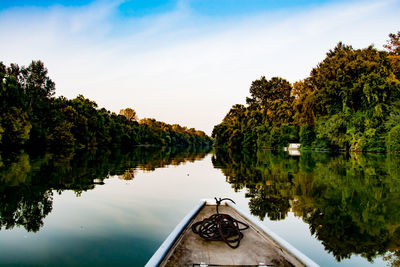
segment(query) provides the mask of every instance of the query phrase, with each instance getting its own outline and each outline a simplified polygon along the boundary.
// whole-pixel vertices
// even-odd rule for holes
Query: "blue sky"
[[[12,62],[27,66],[31,60],[43,60],[48,69],[50,76],[56,83],[57,94],[72,98],[81,94],[97,102],[99,106],[117,112],[122,108],[131,107],[137,111],[139,118],[150,117],[170,123],[175,123],[203,130],[210,134],[213,126],[219,123],[233,104],[245,102],[251,82],[263,75],[267,77],[280,76],[293,82],[307,77],[312,68],[325,57],[326,52],[340,41],[361,48],[373,44],[380,50],[387,39],[388,33],[400,31],[400,0],[328,1],[216,0],[170,1],[166,0],[148,1],[64,1],[17,1],[0,1],[0,58],[6,65]]]
[[[316,6],[333,2],[340,2],[332,0],[292,0],[288,1],[268,0],[193,0],[189,1],[155,0],[127,0],[125,1],[119,1],[121,4],[119,8],[119,15],[124,16],[143,16],[158,13],[167,12],[173,10],[179,2],[183,2],[189,6],[198,13],[211,16],[224,16],[253,13],[258,13],[263,10],[272,10],[290,8],[304,8],[312,6]],[[0,6],[2,10],[10,8],[20,8],[39,7],[46,8],[54,6],[81,7],[94,2],[89,0],[59,0],[55,1],[37,0],[14,0],[12,1],[1,1]]]

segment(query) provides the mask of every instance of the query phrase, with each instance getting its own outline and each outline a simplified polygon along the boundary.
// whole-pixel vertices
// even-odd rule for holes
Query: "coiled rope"
[[[217,213],[201,221],[197,222],[192,225],[192,231],[207,241],[224,241],[228,246],[232,248],[236,248],[239,246],[240,242],[243,237],[243,233],[241,231],[249,228],[249,225],[246,224],[233,218],[227,214],[219,213],[218,208],[222,201],[227,200],[231,201],[235,203],[232,199],[227,198],[219,199],[215,198],[217,204],[216,207],[216,211]]]

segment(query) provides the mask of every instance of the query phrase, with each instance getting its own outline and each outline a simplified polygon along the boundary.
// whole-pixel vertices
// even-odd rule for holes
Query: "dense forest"
[[[328,52],[325,59],[312,69],[310,76],[293,84],[280,77],[274,77],[269,80],[263,77],[252,82],[250,89],[250,96],[246,100],[246,105],[234,105],[225,117],[222,122],[214,127],[212,135],[215,139],[215,146],[223,149],[255,151],[259,148],[275,148],[285,146],[289,143],[301,143],[302,148],[329,150],[396,152],[400,152],[400,31],[396,34],[390,34],[384,52],[371,46],[363,49],[355,49],[351,46],[340,43],[332,50]]]
[[[121,147],[128,148],[138,145],[169,146],[210,146],[213,140],[203,132],[193,129],[189,129],[176,124],[172,125],[152,119],[143,119],[137,122],[136,113],[132,108],[123,109],[118,115],[103,108],[98,108],[96,103],[80,95],[70,101],[64,97],[54,97],[55,91],[55,84],[48,76],[48,72],[42,61],[33,61],[28,67],[20,67],[16,64],[11,64],[7,67],[0,61],[0,150],[14,150],[22,148],[47,148],[54,151],[60,151],[96,147]]]

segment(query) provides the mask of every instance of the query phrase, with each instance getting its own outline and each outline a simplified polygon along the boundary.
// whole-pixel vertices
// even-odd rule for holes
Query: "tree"
[[[26,143],[29,138],[29,134],[32,127],[31,123],[28,121],[28,117],[27,113],[15,107],[11,107],[8,111],[2,114],[0,129],[0,135],[2,131],[1,145],[9,148],[14,147],[19,147]]]
[[[293,102],[294,120],[295,124],[299,126],[306,125],[315,125],[315,117],[316,105],[314,95],[316,89],[311,83],[309,78],[308,78],[301,81],[294,83],[293,88],[292,94],[294,98]]]
[[[136,113],[136,111],[130,108],[125,108],[127,109],[121,109],[119,115],[122,115],[126,117],[128,121],[137,121],[138,119]]]
[[[355,50],[351,47],[340,42],[334,49],[329,51],[326,58],[315,68],[311,71],[310,78],[311,85],[316,87],[315,100],[318,105],[317,108],[318,115],[332,115],[341,112],[355,112],[359,110],[369,110],[376,109],[374,111],[382,114],[387,111],[387,105],[399,97],[400,82],[394,77],[391,64],[388,60],[386,52],[377,50],[372,46],[362,49]]]
[[[59,151],[85,148],[101,146],[116,146],[130,147],[140,144],[163,146],[211,146],[212,140],[203,132],[176,125],[174,126],[151,119],[144,120],[139,124],[137,120],[136,112],[132,108],[122,109],[119,116],[103,108],[99,110],[96,103],[80,95],[70,101],[64,97],[54,98],[55,84],[48,76],[48,70],[41,61],[32,61],[28,67],[21,67],[12,63],[8,68],[0,61],[0,147],[19,147],[23,145],[30,148],[44,147]]]
[[[32,108],[34,105],[38,105],[41,100],[46,99],[52,97],[55,93],[55,84],[48,76],[48,70],[44,66],[44,62],[40,61],[32,61],[30,65],[26,68],[22,68],[21,71],[23,78],[22,82],[22,86],[27,94],[29,99],[29,103],[28,108]]]
[[[242,105],[238,104],[237,104],[233,106],[232,107],[225,117],[224,116],[223,122],[227,124],[231,125],[235,127],[240,127],[240,126],[245,118],[246,117],[245,110],[246,112],[246,107]]]
[[[386,45],[384,45],[385,48],[389,50],[389,52],[398,55],[400,55],[400,31],[398,31],[397,34],[390,33],[389,36],[390,39],[388,40]]]
[[[398,79],[400,79],[400,31],[398,31],[397,34],[390,33],[389,36],[390,39],[388,40],[386,45],[383,46],[388,50],[390,55],[388,56],[389,58],[395,73]]]
[[[400,152],[400,125],[397,125],[390,130],[388,134],[387,147],[388,151],[395,152]]]
[[[285,102],[292,102],[291,93],[292,87],[288,81],[282,78],[278,77],[274,77],[269,80],[266,79],[264,75],[258,80],[252,82],[250,89],[251,98],[247,98],[246,101],[248,105],[255,105],[263,107],[267,110],[271,108],[273,101],[278,100],[282,100]]]

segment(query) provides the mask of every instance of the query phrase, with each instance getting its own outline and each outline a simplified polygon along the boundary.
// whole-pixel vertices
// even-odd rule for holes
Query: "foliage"
[[[22,111],[22,110],[15,107],[12,107],[6,111],[2,115],[2,120],[1,120],[3,132],[2,140],[2,144],[5,144],[7,146],[18,146],[24,144],[29,138],[29,134],[32,127],[28,119],[27,113]]]
[[[397,77],[399,77],[400,75],[400,31],[398,31],[397,34],[392,34],[394,33],[389,34],[389,38],[390,38],[384,46],[389,52],[389,59],[392,66],[395,71]]]
[[[394,127],[389,131],[387,144],[388,148],[387,147],[388,151],[396,152],[400,152],[400,125],[398,125]]]
[[[125,116],[128,120],[129,121],[137,121],[138,119],[136,114],[136,110],[135,112],[134,110],[130,108],[125,108],[127,109],[121,109],[119,114]]]
[[[175,125],[171,125],[151,119],[145,119],[137,122],[136,112],[130,108],[122,109],[119,116],[103,108],[99,109],[96,103],[80,95],[71,100],[62,97],[54,98],[55,84],[48,76],[48,72],[41,61],[33,61],[28,67],[21,67],[12,63],[8,68],[0,61],[0,149],[5,150],[17,149],[21,147],[38,148],[46,147],[57,152],[76,149],[100,147],[122,147],[127,148],[139,145],[168,146],[210,146],[213,142],[204,132]]]
[[[312,126],[308,125],[303,125],[300,127],[299,138],[302,148],[304,147],[307,148],[311,147],[315,139],[316,138],[314,129]]]
[[[257,80],[253,81],[250,87],[250,97],[246,98],[247,106],[239,105],[234,105],[219,125],[215,126],[213,133],[215,140],[215,146],[233,150],[240,150],[244,148],[254,152],[259,148],[265,147],[274,148],[285,146],[290,142],[301,142],[303,148],[354,151],[384,151],[393,146],[387,144],[389,131],[399,123],[393,125],[393,117],[400,112],[399,100],[400,96],[400,32],[389,35],[390,39],[385,46],[389,51],[380,51],[372,46],[362,49],[355,49],[348,45],[339,42],[336,47],[328,52],[325,59],[312,69],[310,76],[292,85],[282,78],[274,77],[268,80],[264,76]],[[249,131],[253,139],[249,140]]]

